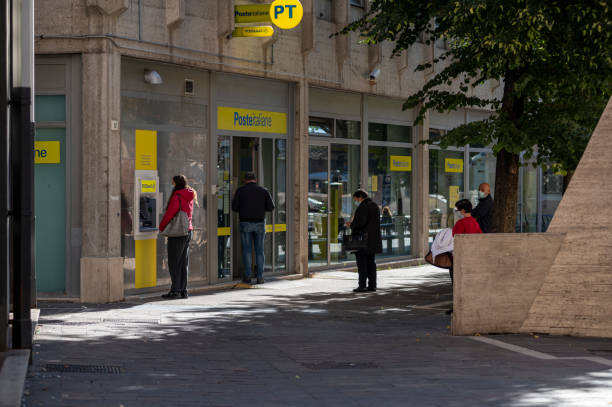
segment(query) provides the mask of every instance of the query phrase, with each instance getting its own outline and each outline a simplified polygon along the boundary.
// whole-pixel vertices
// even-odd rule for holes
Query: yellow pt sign
[[[272,22],[281,29],[291,29],[297,26],[301,22],[303,15],[303,7],[299,0],[275,0],[270,7],[270,17]]]
[[[236,27],[232,34],[232,37],[271,37],[274,33],[274,28],[270,26],[256,26],[252,27]]]

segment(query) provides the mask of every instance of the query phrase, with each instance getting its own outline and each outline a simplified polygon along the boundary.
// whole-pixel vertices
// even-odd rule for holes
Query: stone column
[[[98,47],[94,47],[91,52],[84,53],[82,57],[82,139],[83,151],[82,222],[83,228],[80,293],[82,302],[103,303],[123,300],[123,260],[121,254],[120,221],[121,217],[120,202],[120,131],[111,127],[113,121],[120,121],[120,95],[121,57],[109,41],[105,41]]]
[[[415,145],[414,150],[416,163],[413,173],[414,196],[416,196],[416,200],[413,207],[414,213],[413,219],[414,219],[413,231],[414,237],[413,242],[413,255],[420,258],[424,258],[428,251],[429,217],[429,146],[426,144],[420,144],[421,141],[428,139],[429,131],[429,115],[427,115],[424,120],[423,124],[415,127]]]
[[[294,111],[295,130],[293,148],[293,158],[292,162],[294,179],[293,190],[294,194],[293,199],[294,216],[293,227],[294,254],[291,267],[296,274],[301,274],[305,277],[308,276],[308,164],[309,157],[308,150],[308,114],[309,116],[308,95],[309,89],[307,80],[301,80],[295,87],[295,113]]]

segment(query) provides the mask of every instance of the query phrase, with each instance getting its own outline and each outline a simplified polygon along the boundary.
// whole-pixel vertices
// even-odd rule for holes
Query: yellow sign
[[[275,225],[274,226],[274,232],[285,232],[287,229],[287,225],[285,224],[277,224]],[[266,233],[271,233],[273,230],[273,225],[266,225],[265,229]]]
[[[372,176],[371,179],[371,192],[377,192],[378,190],[378,176]]]
[[[135,288],[139,288],[152,287],[156,286],[157,282],[156,278],[157,274],[157,239],[149,239],[145,240],[135,240]]]
[[[60,141],[36,141],[34,154],[35,154],[34,160],[35,164],[57,164],[61,163],[60,150]]]
[[[390,158],[390,171],[411,171],[411,156],[396,156],[392,155]]]
[[[465,160],[461,159],[446,158],[445,161],[445,172],[454,173],[463,173],[463,169],[464,161]]]
[[[217,228],[217,235],[220,236],[230,236],[231,234],[231,228],[229,227],[219,227],[221,228]]]
[[[156,180],[141,180],[141,193],[153,193],[157,192],[156,184]]]
[[[287,131],[287,117],[286,113],[226,107],[218,107],[217,124],[218,129],[223,130],[241,131],[265,133],[272,133],[285,134]]]
[[[270,4],[251,4],[249,5],[236,5],[234,8],[235,19],[235,23],[243,23],[266,22],[271,22],[270,11]]]
[[[274,33],[274,28],[270,26],[255,26],[251,27],[236,27],[232,34],[232,37],[271,37]]]
[[[136,130],[135,135],[135,170],[157,170],[157,132],[148,130]]]
[[[301,22],[303,15],[303,7],[299,0],[275,0],[270,6],[269,12],[271,20],[275,25],[282,29],[291,29],[297,26]]]
[[[449,186],[449,208],[454,208],[456,203],[456,202],[460,200],[460,197],[459,186]]]

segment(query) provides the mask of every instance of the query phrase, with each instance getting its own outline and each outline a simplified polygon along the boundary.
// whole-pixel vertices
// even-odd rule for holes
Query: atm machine
[[[159,228],[160,216],[163,204],[162,195],[159,191],[159,179],[158,172],[153,170],[135,170],[134,195],[134,208],[135,216],[133,216],[134,225],[133,226],[135,240],[143,240],[156,239],[159,232]]]

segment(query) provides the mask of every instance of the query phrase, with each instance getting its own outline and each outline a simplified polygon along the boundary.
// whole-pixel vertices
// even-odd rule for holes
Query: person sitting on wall
[[[490,194],[490,185],[487,183],[482,183],[479,185],[478,196],[478,205],[472,211],[472,215],[477,221],[483,233],[492,233],[492,224],[493,200]]]
[[[460,234],[476,234],[483,233],[478,223],[471,213],[472,211],[472,203],[467,199],[462,199],[455,204],[455,210],[456,214],[459,219],[456,223],[452,230],[453,237]],[[453,270],[454,257],[449,270],[451,281],[453,283]],[[452,313],[452,308],[446,313],[448,314]]]

